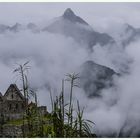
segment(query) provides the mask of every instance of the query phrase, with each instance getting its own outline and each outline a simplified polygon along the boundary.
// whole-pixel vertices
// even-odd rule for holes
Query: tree
[[[24,109],[25,109],[23,113],[23,137],[25,137],[25,117],[28,113],[28,108],[27,110],[28,102],[28,96],[29,98],[28,91],[28,84],[27,73],[30,68],[30,66],[28,66],[29,62],[28,60],[27,62],[26,62],[23,64],[16,64],[19,66],[12,72],[19,74],[20,79],[22,83],[22,90],[24,94],[25,104],[24,105]]]

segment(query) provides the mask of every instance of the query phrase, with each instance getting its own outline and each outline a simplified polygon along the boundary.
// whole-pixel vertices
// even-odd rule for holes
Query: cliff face
[[[117,75],[117,73],[113,70],[107,67],[97,64],[92,61],[87,61],[81,66],[80,70],[81,68],[80,77],[81,77],[80,81],[81,81],[80,83],[83,88],[85,91],[85,92],[89,97],[100,96],[100,93],[103,88],[106,88],[112,86],[113,82],[113,75]]]

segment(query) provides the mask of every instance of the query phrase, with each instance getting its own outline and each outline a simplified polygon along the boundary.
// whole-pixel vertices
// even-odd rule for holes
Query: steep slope
[[[96,96],[100,96],[100,91],[104,88],[106,88],[112,86],[113,83],[112,82],[113,75],[116,75],[115,71],[107,67],[97,64],[92,61],[86,61],[82,66],[81,64],[80,71],[81,69],[80,74],[81,80],[80,84],[83,89],[84,89],[86,94],[87,94],[87,96],[91,97]]]
[[[123,25],[118,28],[117,27],[117,31],[113,31],[112,34],[111,34],[116,41],[117,42],[119,43],[119,41],[121,45],[125,47],[131,43],[132,42],[137,41],[135,40],[140,39],[140,28],[135,28],[132,26],[128,24],[125,24]]]
[[[0,24],[0,34],[4,33],[5,32],[10,29],[10,27],[6,25],[2,24]]]
[[[40,31],[39,27],[33,23],[28,23],[26,27],[27,27],[27,29],[34,33],[39,33]]]
[[[78,42],[80,43],[84,43],[86,45],[91,49],[92,49],[92,47],[98,43],[103,46],[104,45],[115,43],[115,42],[112,37],[105,33],[101,33],[95,32],[89,24],[81,18],[75,15],[73,11],[69,8],[68,8],[61,17],[59,17],[52,23],[43,29],[43,31],[48,31],[52,33],[57,33],[62,34],[66,36],[69,36],[73,38]]]
[[[21,31],[23,28],[23,26],[21,24],[17,23],[16,24],[10,27],[9,26],[9,30],[16,33],[17,32]]]
[[[27,25],[23,25],[19,23],[14,24],[13,26],[3,25],[5,24],[0,24],[0,34],[2,34],[8,32],[17,33],[23,31],[28,30],[34,33],[36,33],[40,32],[40,30],[38,26],[33,23],[28,23]]]

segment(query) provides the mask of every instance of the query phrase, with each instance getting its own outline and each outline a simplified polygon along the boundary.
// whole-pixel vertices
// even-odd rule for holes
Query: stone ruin
[[[22,119],[24,111],[25,111],[25,108],[26,100],[21,92],[16,85],[17,84],[11,84],[3,96],[0,92],[0,121],[5,121],[9,120]],[[47,113],[47,109],[46,106],[40,106],[38,107],[37,107],[40,113],[43,115]],[[29,105],[33,104],[31,103],[29,104],[27,105]]]

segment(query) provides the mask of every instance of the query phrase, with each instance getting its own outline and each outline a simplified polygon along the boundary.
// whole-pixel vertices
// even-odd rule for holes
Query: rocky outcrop
[[[86,61],[80,68],[81,72],[80,70],[80,83],[81,87],[86,91],[84,92],[88,95],[87,96],[91,97],[100,96],[100,93],[102,89],[109,87],[113,85],[113,75],[114,75],[118,74],[113,70],[105,66],[100,65],[95,63],[92,61]]]

